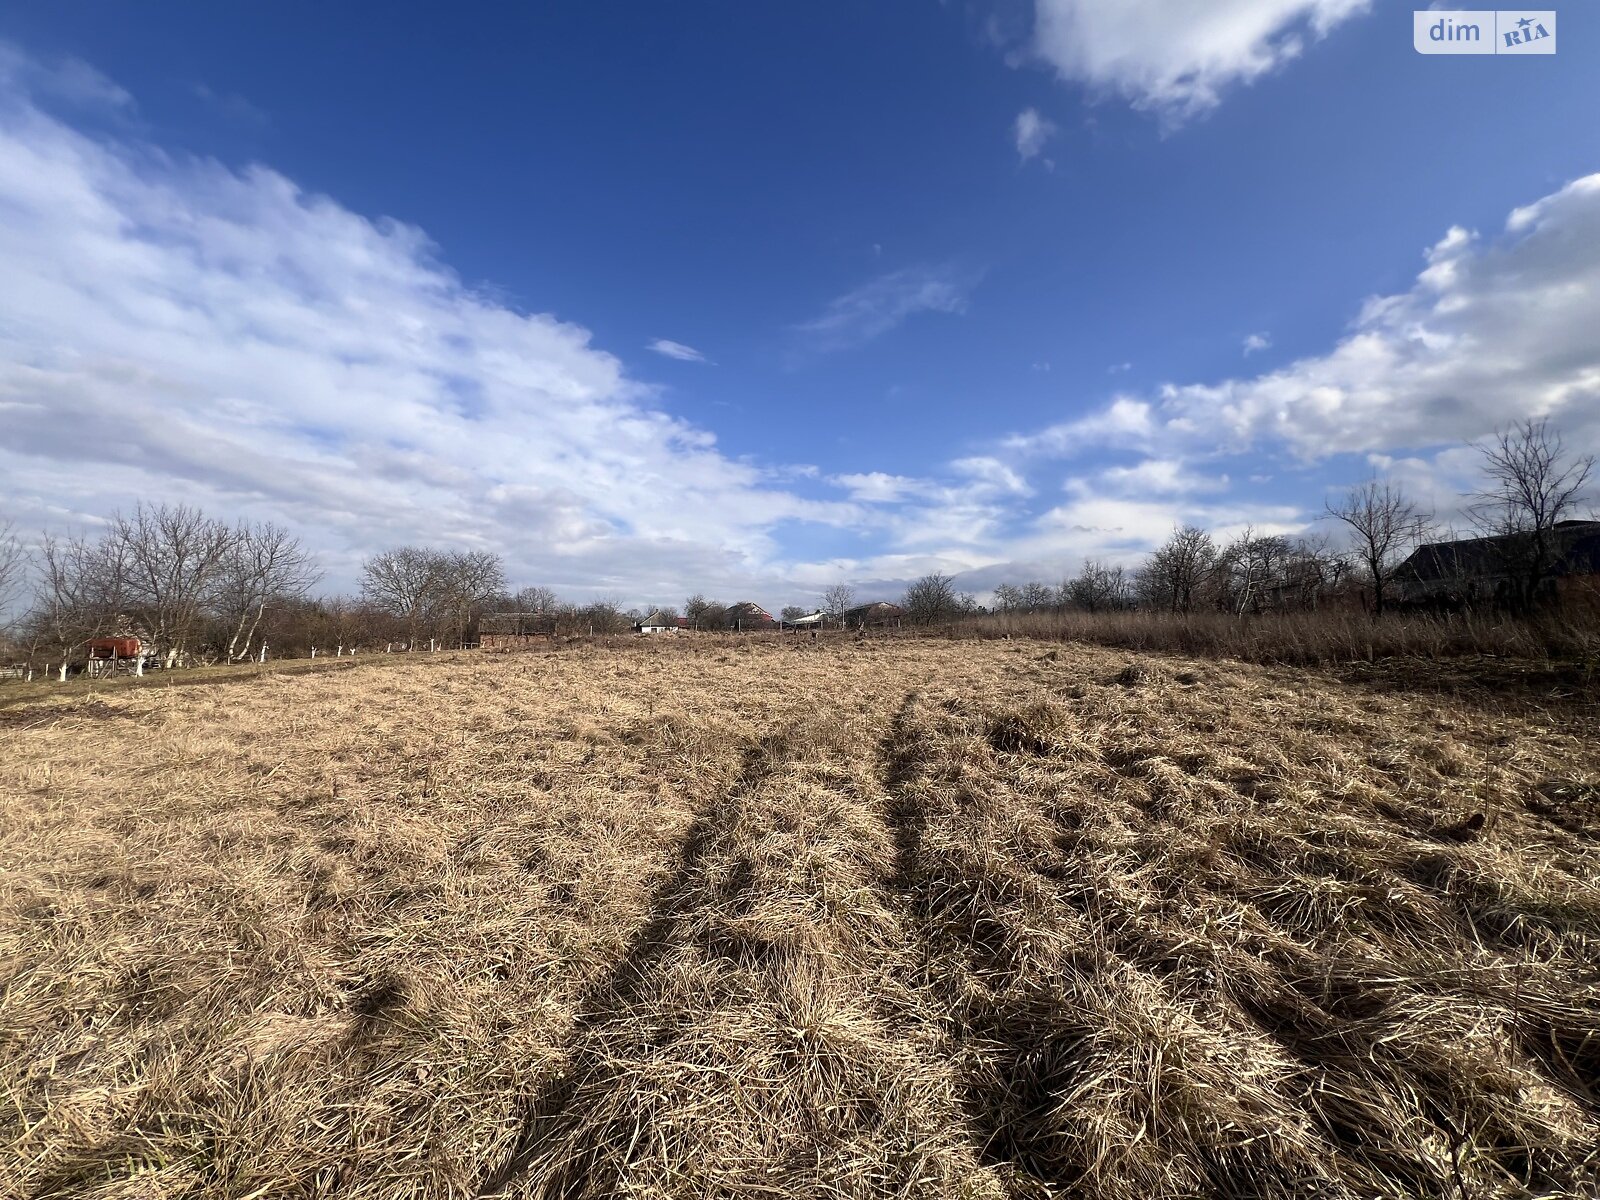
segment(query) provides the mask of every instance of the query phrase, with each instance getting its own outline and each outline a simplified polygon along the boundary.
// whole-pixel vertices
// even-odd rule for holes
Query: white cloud
[[[1119,393],[1107,406],[1088,415],[1055,425],[1033,434],[1013,435],[1001,443],[1008,450],[1025,454],[1041,454],[1059,457],[1072,457],[1089,447],[1102,445],[1138,447],[1148,444],[1158,431],[1152,404],[1135,396]]]
[[[26,54],[10,43],[0,41],[0,91],[18,93],[26,91],[35,95],[65,101],[70,104],[107,110],[132,110],[134,106],[131,94],[90,65],[71,56],[44,59]]]
[[[921,480],[882,472],[870,472],[836,475],[829,481],[847,490],[851,499],[879,503],[896,503],[924,490],[925,486]]]
[[[1411,451],[1475,440],[1516,419],[1550,415],[1576,445],[1600,445],[1600,214],[1600,173],[1580,179],[1511,214],[1502,235],[1490,239],[1453,227],[1426,254],[1426,266],[1408,291],[1365,301],[1349,333],[1328,353],[1298,360],[1271,372],[1214,383],[1167,384],[1154,399],[1120,394],[1101,411],[1007,442],[1014,451],[1070,455],[1093,445],[1124,446],[1167,457],[1242,451],[1261,446],[1284,447],[1306,462],[1336,454]]]
[[[884,274],[831,301],[820,315],[793,327],[804,346],[819,353],[850,348],[887,333],[915,314],[926,312],[953,314],[965,311],[968,293],[973,282],[972,274],[952,265],[910,268]]]
[[[1170,125],[1214,108],[1228,88],[1252,82],[1302,54],[1307,37],[1319,38],[1340,23],[1368,9],[1367,0],[1119,0],[1036,0],[1033,51],[1063,78],[1125,97],[1137,107],[1158,112]]]
[[[1264,332],[1248,334],[1242,341],[1243,353],[1247,357],[1253,353],[1268,349],[1271,345],[1270,335]]]
[[[1032,495],[1032,490],[1020,474],[1011,466],[992,456],[981,455],[957,459],[951,463],[951,469],[968,480],[968,487],[981,491],[1021,496]]]
[[[670,415],[581,327],[545,314],[519,312],[456,278],[420,230],[390,219],[367,219],[261,165],[237,172],[213,161],[176,157],[134,139],[94,140],[33,105],[28,89],[41,71],[0,43],[0,429],[0,507],[30,526],[128,505],[137,498],[196,502],[220,514],[276,519],[302,532],[327,563],[333,584],[348,583],[360,554],[406,540],[493,548],[505,553],[514,576],[583,594],[606,590],[637,599],[674,594],[687,580],[729,594],[779,588],[785,567],[772,531],[780,521],[852,526],[866,519],[859,503],[810,499],[775,485],[768,468],[723,456],[711,434]],[[114,84],[90,89],[114,104]]]
[[[1039,155],[1048,141],[1057,131],[1055,124],[1045,118],[1035,109],[1031,107],[1019,113],[1015,120],[1013,133],[1016,148],[1021,160],[1025,162]]]
[[[657,338],[648,343],[647,348],[658,354],[680,361],[700,363],[705,363],[709,361],[702,352],[690,346],[672,340]]]
[[[1090,480],[1074,479],[1068,482],[1067,488],[1083,496],[1098,494],[1139,497],[1184,495],[1225,490],[1229,483],[1227,475],[1209,476],[1194,472],[1180,460],[1172,458],[1146,458],[1130,466],[1117,466],[1103,469]]]

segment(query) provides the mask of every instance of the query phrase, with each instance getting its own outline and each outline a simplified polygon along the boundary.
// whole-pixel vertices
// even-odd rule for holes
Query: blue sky
[[[0,513],[27,527],[80,528],[141,496],[290,524],[323,555],[332,587],[349,585],[362,554],[404,540],[502,549],[514,580],[641,604],[679,602],[688,591],[799,604],[839,578],[886,596],[923,571],[943,568],[980,594],[1003,578],[1061,578],[1092,554],[1132,563],[1176,522],[1295,531],[1312,527],[1330,490],[1384,470],[1449,514],[1471,482],[1472,442],[1521,415],[1549,415],[1581,446],[1600,435],[1600,16],[1590,4],[1561,9],[1556,56],[1419,57],[1411,47],[1411,7],[1346,0],[1039,0],[1004,4],[423,6],[142,6],[79,4],[15,7],[0,17]]]

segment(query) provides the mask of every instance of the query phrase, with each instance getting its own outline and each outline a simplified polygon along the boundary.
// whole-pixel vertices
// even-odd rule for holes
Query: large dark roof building
[[[1531,534],[1513,534],[1494,537],[1465,539],[1422,545],[1397,569],[1392,579],[1397,598],[1403,602],[1430,602],[1450,600],[1509,600],[1515,582],[1531,558]],[[1572,520],[1560,522],[1549,531],[1549,559],[1545,574],[1545,587],[1558,589],[1561,580],[1600,575],[1600,521]]]

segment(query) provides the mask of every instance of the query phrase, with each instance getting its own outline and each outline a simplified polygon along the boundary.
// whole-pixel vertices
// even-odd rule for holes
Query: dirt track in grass
[[[0,1196],[742,1197],[775,1196],[1515,1196],[1596,1194],[1600,1175],[1600,745],[1593,706],[1394,693],[1291,670],[1030,643],[901,640],[828,643],[686,639],[515,656],[443,656],[322,673],[262,674],[203,689],[110,688],[9,703],[0,760]]]

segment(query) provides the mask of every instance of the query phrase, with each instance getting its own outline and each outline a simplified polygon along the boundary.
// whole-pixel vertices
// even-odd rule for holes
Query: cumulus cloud
[[[1270,335],[1264,332],[1247,334],[1242,343],[1243,353],[1247,357],[1253,353],[1268,349],[1271,345]]]
[[[1021,160],[1025,162],[1039,155],[1048,141],[1057,131],[1057,127],[1031,106],[1019,113],[1015,120],[1013,132],[1016,149]]]
[[[1033,52],[1065,79],[1127,98],[1135,107],[1156,112],[1171,125],[1215,108],[1229,88],[1250,83],[1302,54],[1308,38],[1315,39],[1368,8],[1366,0],[1118,0],[1036,0]]]
[[[702,352],[688,345],[667,339],[657,338],[648,343],[647,348],[660,355],[680,361],[700,363],[709,361]]]
[[[1578,444],[1600,444],[1600,253],[1600,173],[1579,179],[1510,214],[1503,230],[1491,238],[1453,227],[1426,253],[1424,267],[1408,291],[1365,301],[1348,332],[1331,351],[1261,374],[1209,383],[1167,384],[1153,398],[1121,394],[1097,412],[1007,442],[1014,451],[1070,456],[1089,446],[1122,446],[1170,457],[1281,447],[1307,463],[1338,454],[1394,454],[1475,440],[1518,418],[1549,416]]]
[[[926,312],[953,314],[965,311],[973,274],[954,265],[908,268],[884,274],[832,300],[819,315],[793,327],[802,345],[813,351],[824,352],[853,348],[887,333],[914,315]]]
[[[419,229],[395,220],[365,218],[261,165],[241,170],[163,152],[132,137],[93,138],[38,107],[35,80],[59,78],[0,45],[0,469],[7,512],[32,526],[127,505],[136,498],[194,501],[220,513],[277,519],[303,532],[328,561],[332,581],[349,581],[362,552],[413,539],[503,551],[517,579],[640,597],[690,579],[734,593],[781,580],[784,564],[772,531],[781,522],[853,525],[864,518],[855,502],[809,499],[776,485],[762,467],[722,455],[712,434],[665,412],[582,327],[544,313],[525,313],[462,283]],[[120,105],[118,90],[83,70],[68,73],[77,93]]]

